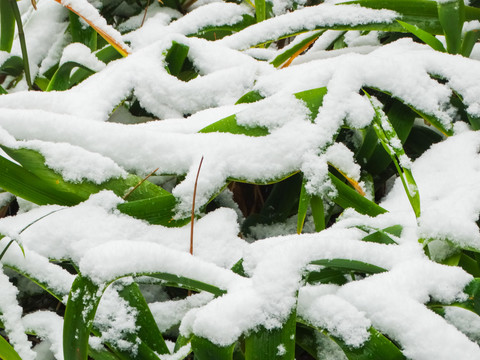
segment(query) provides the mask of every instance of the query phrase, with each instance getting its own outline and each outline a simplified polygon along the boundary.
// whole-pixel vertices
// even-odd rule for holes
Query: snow
[[[251,6],[206,1],[184,16],[178,11],[152,4],[144,26],[138,29],[143,12],[114,29],[101,18],[97,9],[85,0],[63,1],[122,44],[129,42],[129,56],[103,65],[84,44],[67,44],[65,9],[54,2],[41,0],[37,14],[22,7],[33,75],[42,74],[56,63],[77,62],[97,72],[71,90],[60,92],[26,92],[24,80],[9,94],[0,96],[0,143],[15,149],[33,149],[44,156],[46,165],[68,181],[100,183],[132,173],[143,176],[160,167],[159,173],[185,178],[170,190],[179,201],[178,217],[190,215],[196,173],[201,155],[205,157],[197,188],[197,216],[193,256],[189,254],[190,227],[169,228],[122,215],[116,207],[124,201],[107,190],[93,195],[87,201],[72,207],[23,205],[19,215],[0,219],[0,251],[14,238],[0,265],[0,315],[12,344],[25,360],[50,356],[62,360],[62,317],[41,310],[24,316],[16,298],[18,291],[2,270],[7,267],[45,286],[65,303],[75,277],[52,260],[71,260],[83,274],[102,287],[119,278],[160,272],[204,282],[226,291],[221,297],[204,292],[181,299],[153,299],[149,306],[161,332],[177,328],[184,337],[194,334],[226,347],[260,326],[271,330],[282,325],[295,308],[301,319],[357,348],[369,340],[371,326],[397,342],[406,356],[415,360],[480,358],[478,316],[446,305],[467,299],[463,290],[473,278],[459,267],[436,264],[424,254],[426,243],[433,259],[442,260],[460,249],[480,250],[480,233],[477,223],[480,212],[480,166],[478,154],[480,137],[465,124],[452,124],[457,112],[449,105],[453,91],[462,97],[471,116],[480,116],[480,67],[476,60],[440,53],[406,38],[380,47],[376,31],[364,36],[355,31],[345,34],[346,49],[326,51],[342,32],[326,30],[307,53],[296,58],[288,68],[278,69],[256,58],[271,60],[283,50],[251,47],[285,34],[304,32],[292,45],[316,29],[338,24],[392,23],[399,15],[391,11],[328,3],[286,13],[290,1],[274,1],[275,16],[216,42],[187,36],[211,26],[230,26],[253,14]],[[360,92],[362,87],[379,88],[422,112],[437,117],[442,126],[455,134],[434,146],[413,162],[402,156],[400,162],[412,170],[420,194],[422,215],[416,220],[399,178],[380,203],[389,212],[373,218],[347,209],[329,229],[314,234],[311,216],[307,218],[307,235],[294,235],[296,217],[274,225],[259,225],[251,229],[251,243],[238,236],[243,219],[228,190],[221,195],[222,208],[206,213],[204,207],[231,179],[264,184],[302,170],[308,194],[332,196],[334,190],[327,176],[329,163],[358,182],[362,174],[349,147],[334,141],[343,126],[363,131],[374,119],[372,105]],[[137,330],[136,310],[118,295],[118,282],[106,288],[94,320],[100,336],[90,338],[90,345],[100,347],[107,342],[129,351],[137,346],[124,338]],[[347,259],[368,263],[386,269],[382,273],[356,278],[344,285],[305,285],[302,279],[313,260]],[[173,41],[186,45],[198,77],[186,83],[170,75],[165,68],[165,55]],[[270,134],[259,137],[221,133],[198,133],[201,129],[231,115],[245,128],[266,127]],[[403,229],[394,246],[360,241],[367,233],[355,227],[360,224],[376,230],[399,224]],[[328,89],[315,120],[306,105],[293,94],[323,87]],[[158,119],[134,118],[116,107],[131,96]],[[233,105],[241,96],[254,89],[266,98],[251,104]],[[32,351],[24,330],[34,330],[44,342]],[[445,304],[445,320],[427,307],[430,300]],[[229,269],[241,258],[248,277],[237,275]],[[180,359],[191,351],[189,344],[165,359]],[[339,349],[327,346],[329,358],[340,359]],[[0,204],[5,204],[12,196],[1,193]],[[276,354],[281,357],[287,349],[280,343]],[[17,40],[11,55],[21,55]],[[467,24],[465,31],[476,29],[478,22]],[[319,346],[326,340],[317,334]]]
[[[60,66],[68,62],[74,62],[82,65],[96,72],[101,71],[105,67],[104,63],[100,61],[93,55],[88,47],[80,43],[73,43],[65,47],[61,58],[59,64]]]
[[[338,6],[329,4],[323,4],[316,6],[306,8],[272,18],[247,28],[242,31],[226,37],[219,41],[222,45],[236,49],[242,50],[250,47],[254,45],[263,43],[272,39],[276,39],[284,35],[294,34],[329,26],[338,25],[359,25],[369,23],[392,23],[398,16],[394,11],[386,10],[376,10],[364,8],[356,5],[342,5]]]

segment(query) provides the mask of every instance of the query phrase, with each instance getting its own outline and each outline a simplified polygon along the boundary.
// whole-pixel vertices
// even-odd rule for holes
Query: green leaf
[[[269,134],[268,128],[263,127],[246,127],[238,124],[236,119],[236,115],[234,114],[213,123],[200,130],[199,133],[209,133],[216,132],[236,134],[240,134],[248,136],[252,136],[256,137],[261,136],[265,136]]]
[[[96,72],[79,63],[72,61],[68,61],[60,66],[55,73],[52,78],[47,87],[46,91],[62,91],[67,90],[73,85],[70,79],[70,74],[74,68],[81,68],[90,75]]]
[[[461,52],[462,42],[462,31],[465,18],[465,8],[463,0],[454,0],[452,1],[444,2],[442,1],[437,3],[438,9],[438,18],[443,29],[447,45],[447,51],[451,54],[457,54]]]
[[[241,16],[241,20],[232,24],[230,18],[225,17],[225,24],[207,25],[198,30],[194,33],[187,34],[187,36],[193,36],[210,40],[217,40],[222,38],[226,36],[240,31],[256,23],[256,17],[246,14]]]
[[[383,229],[374,229],[375,231],[364,237],[362,241],[379,243],[388,244],[398,244],[391,238],[390,234],[398,237],[401,235],[403,228],[401,225],[396,225]],[[364,226],[358,226],[358,228],[367,232],[370,232],[370,229]]]
[[[137,313],[135,321],[136,330],[134,334],[129,334],[126,339],[133,343],[137,343],[142,342],[152,350],[158,354],[169,354],[168,348],[151,312],[149,307],[138,286],[134,281],[131,284],[127,285],[117,292],[123,299],[127,301],[128,305],[136,310]],[[143,360],[137,356],[136,356],[139,360]]]
[[[296,312],[293,311],[281,328],[276,328],[268,330],[262,327],[249,335],[245,338],[245,360],[271,360],[275,359],[282,360],[294,360],[295,356],[295,343],[296,321]]]
[[[172,75],[178,77],[187,58],[189,50],[189,46],[173,41],[172,44],[165,57],[166,67],[167,71]]]
[[[0,67],[0,74],[6,75],[10,75],[14,77],[16,77],[20,76],[23,71],[24,66],[22,58],[21,58],[17,56],[10,56]]]
[[[0,156],[0,187],[13,194],[27,200],[40,205],[52,204],[71,205],[75,205],[85,199],[75,194],[56,187],[57,184],[47,181],[33,174],[22,167]]]
[[[420,197],[417,186],[410,168],[403,164],[402,166],[402,159],[409,160],[401,144],[401,140],[400,140],[388,118],[381,108],[375,103],[368,93],[364,89],[364,92],[370,101],[375,112],[373,127],[385,150],[389,154],[397,169],[406,193],[416,217],[420,217]]]
[[[363,143],[356,156],[358,160],[371,175],[378,175],[385,171],[392,161],[391,157],[385,150],[383,146],[379,141],[373,124],[368,129]],[[392,98],[392,103],[388,104],[391,107],[388,109],[387,116],[393,128],[396,132],[403,145],[408,137],[413,127],[417,114],[407,106],[400,101]]]
[[[101,296],[100,287],[87,278],[79,276],[78,275],[72,285],[64,317],[63,338],[63,342],[64,358],[71,360],[87,360],[88,356],[88,341],[92,327],[94,318]]]
[[[278,67],[283,64],[299,52],[300,52],[306,49],[304,48],[313,42],[325,32],[325,30],[318,31],[312,32],[312,34],[296,44],[295,46],[289,47],[278,55],[270,62],[274,67]],[[341,36],[343,32],[339,32],[339,36]]]
[[[323,99],[327,92],[326,86],[321,88],[317,88],[300,92],[294,94],[296,98],[304,102],[307,107],[310,111],[309,118],[314,121],[318,114],[319,109],[323,103]]]
[[[326,331],[321,329],[315,330],[306,323],[303,322],[297,326],[297,344],[317,359],[322,360],[317,358],[318,349],[315,340],[317,335],[322,335],[327,337],[339,346],[349,360],[374,360],[378,359],[385,360],[404,360],[406,359],[399,348],[382,334],[372,327],[369,329],[370,337],[362,346],[355,348],[349,346],[341,339],[330,334]]]
[[[18,31],[18,38],[20,43],[25,75],[26,80],[29,90],[33,89],[32,88],[32,83],[31,79],[29,63],[26,42],[21,17],[16,0],[8,0],[10,3],[12,12],[16,22]]]
[[[200,281],[169,273],[151,272],[138,272],[134,274],[129,273],[117,276],[101,286],[95,283],[90,278],[78,275],[73,283],[68,300],[64,318],[64,328],[63,332],[64,354],[65,359],[74,360],[87,360],[88,354],[88,341],[92,328],[93,322],[98,305],[105,290],[112,282],[121,278],[133,276],[151,276],[171,283],[179,286],[198,291],[207,291],[217,295],[223,295],[226,291],[217,287]],[[156,359],[155,353],[143,340],[139,345],[139,355],[138,359]],[[156,347],[163,346],[158,338],[156,346],[151,334],[145,335],[145,331],[143,334],[147,337],[147,341]],[[130,302],[141,305],[142,300],[137,297],[135,298],[129,297]],[[142,309],[144,316],[142,321],[151,322],[145,318],[149,316]]]
[[[220,346],[213,343],[207,339],[195,336],[193,336],[191,340],[192,349],[195,355],[195,359],[202,360],[232,360],[235,346],[235,343],[228,346]]]
[[[309,271],[306,276],[305,281],[309,284],[330,284],[343,285],[348,282],[345,276],[345,271],[334,268],[327,267],[316,271]]]
[[[0,337],[0,358],[4,360],[22,360],[21,358],[11,345],[1,336]]]
[[[466,56],[464,57],[469,57],[472,51],[475,44],[480,37],[480,31],[478,30],[472,30],[467,32],[466,32],[463,37],[461,51],[461,55]]]
[[[325,223],[324,204],[322,197],[316,195],[312,195],[314,196],[311,196],[310,203],[312,211],[312,216],[314,221],[315,229],[316,232],[319,232],[325,229],[326,225]]]
[[[76,42],[81,43],[89,47],[91,51],[95,51],[97,48],[97,32],[93,28],[89,26],[85,27],[81,22],[79,16],[71,11],[69,12],[70,28],[70,33],[72,37],[72,42]]]
[[[359,194],[359,193],[339,179],[330,172],[328,175],[333,184],[336,190],[336,194],[332,195],[332,200],[338,205],[345,209],[350,207],[356,210],[357,212],[371,216],[376,216],[383,213],[386,213],[387,211],[372,201]]]
[[[356,260],[346,259],[320,259],[311,262],[311,264],[324,266],[336,269],[358,272],[373,274],[380,273],[388,271],[387,270],[378,266],[360,261]]]
[[[266,7],[265,0],[255,0],[255,10],[257,23],[265,20],[266,18]]]
[[[15,17],[11,6],[8,0],[0,0],[0,50],[3,51],[10,52],[12,48],[14,38],[15,30]]]
[[[132,201],[120,204],[117,207],[121,212],[139,219],[145,220],[152,224],[158,224],[169,227],[176,227],[186,225],[190,220],[190,218],[180,219],[174,219],[175,214],[175,207],[177,204],[176,198],[170,194],[163,195],[141,200]]]
[[[106,64],[112,61],[123,57],[113,46],[109,45],[103,48],[95,53],[95,55],[98,59]],[[70,86],[74,86],[84,80],[92,74],[92,71],[89,69],[79,68],[73,72],[70,77]]]
[[[248,103],[252,103],[256,102],[265,98],[260,92],[256,90],[252,90],[241,97],[235,104],[235,105],[239,104]]]
[[[446,50],[440,40],[439,40],[434,36],[427,32],[419,28],[418,26],[409,24],[399,20],[396,21],[401,24],[405,29],[413,34],[423,41],[428,45],[435,50],[442,52],[446,52]]]
[[[302,183],[301,190],[299,198],[298,212],[297,219],[297,234],[300,234],[302,231],[306,215],[310,201],[311,197],[307,192],[305,188],[305,180],[303,180]]]

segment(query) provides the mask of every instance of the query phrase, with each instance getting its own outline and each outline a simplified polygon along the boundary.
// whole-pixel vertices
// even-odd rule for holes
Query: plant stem
[[[29,63],[27,49],[25,37],[22,24],[21,17],[16,0],[9,0],[17,24],[18,34],[19,39],[21,48],[25,74],[27,84],[29,90],[32,90],[32,84]]]

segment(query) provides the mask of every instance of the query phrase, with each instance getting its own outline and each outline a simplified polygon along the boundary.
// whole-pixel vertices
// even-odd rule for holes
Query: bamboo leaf
[[[140,291],[139,287],[134,281],[131,284],[127,285],[117,292],[125,300],[126,300],[130,307],[134,308],[137,312],[135,323],[137,329],[134,334],[129,334],[129,340],[133,343],[143,342],[149,348],[158,354],[169,354],[168,348],[151,312],[145,299]]]
[[[281,328],[276,328],[268,330],[263,327],[249,335],[245,339],[245,360],[271,360],[275,359],[282,360],[294,360],[295,356],[295,343],[296,321],[296,312],[293,311]]]
[[[396,21],[401,24],[405,29],[413,34],[423,41],[435,50],[442,52],[446,52],[446,50],[440,40],[439,40],[434,36],[427,32],[419,28],[418,26],[409,24],[399,20]]]
[[[3,51],[10,52],[12,48],[14,38],[15,28],[15,17],[11,6],[8,0],[0,0],[0,50]]]
[[[22,360],[21,358],[11,345],[1,336],[0,337],[0,358],[4,360]]]
[[[187,57],[189,50],[189,46],[173,41],[172,44],[165,57],[166,67],[167,71],[172,75],[178,77],[181,71]]]
[[[465,8],[463,0],[452,0],[454,1],[443,2],[438,2],[438,15],[439,21],[443,29],[447,45],[447,51],[451,54],[457,54],[461,52],[462,40],[462,31],[465,18]]]
[[[325,229],[326,225],[325,223],[324,204],[323,200],[320,196],[314,195],[313,195],[310,200],[311,210],[312,208],[312,214],[314,222],[316,232],[319,232]]]
[[[257,23],[265,20],[266,18],[266,7],[265,0],[255,0],[255,10]]]
[[[192,349],[195,355],[195,358],[199,360],[232,360],[235,346],[235,343],[228,346],[220,346],[213,343],[207,339],[195,336],[193,336],[191,340]]]
[[[207,133],[216,132],[247,135],[248,136],[263,136],[268,135],[269,131],[263,127],[256,127],[248,128],[238,124],[236,119],[236,115],[231,115],[227,117],[209,125],[199,131],[199,133]]]
[[[383,146],[392,159],[396,167],[409,200],[416,217],[420,217],[420,197],[417,186],[410,168],[407,162],[409,159],[405,153],[400,140],[388,118],[380,107],[373,100],[368,93],[364,91],[370,101],[375,112],[375,114],[373,126]]]
[[[382,334],[372,327],[369,329],[370,337],[362,346],[355,348],[347,345],[343,340],[328,333],[327,331],[319,329],[316,330],[308,325],[299,325],[297,328],[297,344],[303,348],[318,360],[323,360],[316,357],[317,355],[317,345],[315,341],[311,341],[316,337],[317,334],[325,336],[336,343],[343,351],[348,360],[371,360],[375,359],[390,360],[404,360],[406,359],[399,348]]]
[[[64,355],[65,359],[76,360],[87,360],[88,354],[88,340],[92,330],[93,322],[98,305],[105,290],[112,282],[121,278],[133,276],[151,276],[169,282],[175,283],[176,285],[194,289],[198,291],[208,291],[220,296],[226,291],[200,281],[173,274],[165,273],[139,272],[134,274],[124,274],[115,278],[100,286],[87,277],[78,275],[73,283],[68,300],[64,318],[64,328],[63,333]],[[139,359],[153,359],[156,357],[155,353],[143,340],[139,346]],[[137,304],[142,300],[129,298],[129,299]],[[154,340],[148,335],[149,343]],[[163,345],[157,341],[156,347]]]
[[[464,57],[469,57],[472,51],[475,44],[480,37],[480,31],[478,30],[472,30],[466,32],[463,37],[461,49],[461,55],[466,56]]]
[[[319,30],[321,31],[316,31],[312,33],[312,34],[296,44],[295,46],[289,47],[278,55],[270,62],[274,67],[278,67],[283,64],[289,61],[287,67],[293,59],[304,51],[323,34],[326,30]]]
[[[82,2],[73,4],[62,3],[62,0],[54,0],[56,1],[80,17],[86,22],[101,36],[120,53],[124,58],[130,54],[130,49],[123,41],[115,39],[112,35],[107,32],[103,26],[103,25],[107,25],[106,22],[99,22],[94,16],[99,14],[95,7],[87,2]],[[110,31],[116,31],[112,27]]]
[[[387,271],[386,269],[379,267],[375,265],[356,260],[346,259],[320,259],[311,262],[311,264],[324,266],[336,269],[358,272],[373,274],[385,272]]]
[[[18,38],[20,43],[25,74],[25,78],[29,89],[32,90],[32,83],[31,79],[29,62],[28,57],[28,53],[23,28],[21,17],[16,0],[8,0],[10,4],[15,21],[17,25],[18,34]]]
[[[372,201],[369,200],[347,185],[330,172],[328,175],[334,186],[336,190],[336,194],[332,198],[333,201],[344,209],[349,207],[354,208],[357,212],[371,216],[375,216],[387,212],[387,211]]]
[[[47,87],[46,91],[61,91],[68,90],[72,85],[70,79],[70,75],[73,69],[78,67],[84,70],[90,75],[96,72],[77,62],[70,61],[61,65],[57,70],[51,79]]]
[[[69,12],[70,27],[70,33],[72,37],[72,42],[76,42],[81,43],[89,47],[91,51],[95,51],[97,48],[97,34],[95,30],[91,27],[84,27],[80,21],[80,17],[76,14],[72,12]]]
[[[302,183],[301,190],[299,198],[298,212],[297,219],[297,234],[300,234],[302,231],[306,215],[310,201],[311,197],[307,192],[305,188],[305,180],[303,180]]]

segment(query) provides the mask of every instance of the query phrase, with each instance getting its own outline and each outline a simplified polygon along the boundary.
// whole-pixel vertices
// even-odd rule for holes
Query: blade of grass
[[[390,360],[404,360],[406,359],[399,348],[382,334],[372,327],[369,329],[370,337],[363,345],[357,348],[349,346],[341,339],[330,334],[326,331],[321,329],[316,329],[303,320],[299,319],[300,324],[297,327],[297,344],[313,356],[319,360],[323,360],[316,357],[318,352],[315,340],[318,332],[322,335],[327,337],[339,345],[348,360],[371,360],[375,359]]]
[[[64,3],[60,0],[54,0],[64,6],[69,10],[76,14],[80,17],[86,22],[101,36],[111,45],[123,56],[125,57],[130,54],[130,50],[126,44],[122,42],[115,39],[99,26],[96,24],[98,23],[81,13],[85,11],[81,6],[75,7],[70,4]],[[91,14],[98,13],[98,11],[90,4],[92,10]],[[86,4],[89,5],[88,2],[81,2],[82,5]],[[9,0],[14,1],[16,0]]]
[[[388,271],[387,270],[378,266],[360,261],[356,260],[344,259],[321,259],[310,262],[311,264],[324,266],[336,269],[373,274],[380,273]]]
[[[8,0],[10,4],[17,26],[18,36],[20,43],[24,67],[25,77],[29,90],[32,90],[32,84],[29,64],[28,55],[25,37],[21,17],[16,0]]]
[[[443,29],[447,46],[447,52],[451,54],[457,54],[461,52],[462,40],[462,31],[465,18],[465,6],[463,0],[454,0],[452,1],[442,1],[437,3],[438,9],[438,15],[439,21]]]
[[[369,200],[361,195],[356,191],[352,188],[347,185],[330,172],[329,177],[337,191],[337,193],[331,198],[335,203],[345,209],[350,207],[355,209],[357,212],[371,216],[375,216],[387,212],[387,211],[378,205],[374,202]]]
[[[296,311],[293,311],[281,328],[267,329],[261,328],[249,335],[245,339],[245,360],[294,360],[295,356],[295,343],[296,321]]]
[[[151,349],[158,354],[170,354],[169,350],[151,312],[145,299],[140,291],[139,287],[134,281],[131,284],[127,285],[117,292],[120,296],[120,297],[127,301],[128,305],[136,310],[137,313],[135,321],[136,331],[128,336],[127,340],[132,343],[142,342]]]
[[[411,170],[409,166],[409,160],[401,144],[402,144],[388,118],[380,107],[365,90],[364,92],[374,108],[375,114],[373,126],[384,148],[390,156],[396,167],[408,198],[416,217],[420,217],[420,197],[418,189]]]
[[[235,346],[235,343],[228,346],[219,346],[204,338],[193,336],[191,340],[192,350],[195,355],[195,359],[202,360],[232,360]]]
[[[311,198],[311,197],[307,192],[305,186],[306,180],[305,182],[305,178],[302,182],[301,190],[299,198],[298,212],[297,219],[297,234],[301,233],[303,228],[306,215]]]
[[[265,0],[255,0],[255,9],[256,19],[257,23],[258,23],[265,20],[266,18],[266,7]]]
[[[22,360],[22,359],[19,355],[9,343],[1,336],[0,337],[0,358],[4,360]]]
[[[72,42],[78,42],[83,44],[90,48],[91,51],[95,51],[97,48],[97,32],[91,27],[84,27],[80,21],[80,17],[76,14],[72,12],[69,12],[69,20],[70,24],[69,25],[70,33],[72,37]]]
[[[10,52],[12,48],[14,38],[15,28],[15,17],[11,6],[9,0],[0,0],[0,50],[3,51]]]
[[[446,50],[440,40],[439,40],[434,36],[427,32],[419,28],[418,26],[409,24],[399,20],[396,21],[399,23],[403,26],[406,30],[410,32],[426,43],[428,45],[435,50],[442,52],[446,52]]]
[[[314,31],[310,36],[309,36],[304,39],[294,46],[288,48],[283,51],[273,59],[270,63],[275,67],[279,67],[279,66],[288,62],[288,66],[292,62],[294,58],[300,54],[305,50],[323,34],[326,30]]]

